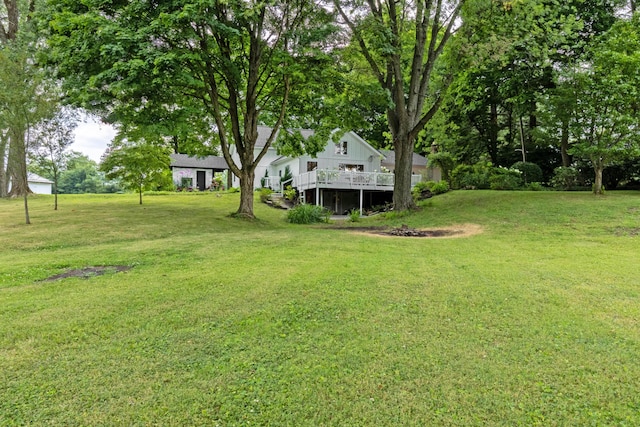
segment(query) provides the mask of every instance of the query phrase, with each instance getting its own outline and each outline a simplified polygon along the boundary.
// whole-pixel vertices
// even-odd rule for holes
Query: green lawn
[[[470,223],[483,227],[481,235],[447,239],[383,238],[351,233],[344,229],[286,224],[285,212],[256,204],[257,221],[237,220],[228,216],[238,205],[238,194],[183,194],[145,197],[144,206],[137,205],[137,195],[61,195],[59,211],[52,211],[53,197],[41,195],[30,200],[32,225],[23,225],[22,201],[0,200],[0,425],[157,426],[213,425],[328,426],[640,425],[640,192],[610,192],[602,198],[586,193],[458,191],[428,199],[417,214],[370,218],[355,225],[401,225],[424,228]],[[82,279],[41,280],[69,269],[106,265],[132,265],[129,271]]]

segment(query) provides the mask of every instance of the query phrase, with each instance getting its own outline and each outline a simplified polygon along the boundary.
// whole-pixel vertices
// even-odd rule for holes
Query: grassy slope
[[[427,201],[419,214],[363,222],[425,227],[475,222],[485,228],[482,235],[457,239],[393,239],[354,235],[342,230],[286,225],[283,212],[256,205],[259,221],[249,222],[227,217],[238,204],[237,195],[180,195],[147,197],[143,206],[136,205],[136,196],[61,196],[59,212],[52,211],[52,199],[43,195],[31,201],[32,226],[23,225],[20,201],[0,201],[0,425],[44,424],[87,425],[611,425],[640,425],[640,364],[640,314],[638,276],[640,193],[611,193],[600,199],[586,193],[477,192],[453,192]],[[38,282],[68,268],[115,264],[134,265],[132,271],[85,279]]]

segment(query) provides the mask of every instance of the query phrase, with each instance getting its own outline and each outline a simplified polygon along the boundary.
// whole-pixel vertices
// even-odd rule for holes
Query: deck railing
[[[383,190],[392,191],[394,186],[394,174],[390,173],[374,172],[351,172],[334,170],[322,169],[301,174],[295,177],[292,185],[300,191],[317,188],[350,189]],[[412,187],[421,180],[421,175],[412,175]]]

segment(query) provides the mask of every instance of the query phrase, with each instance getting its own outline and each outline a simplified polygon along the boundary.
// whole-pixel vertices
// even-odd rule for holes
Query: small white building
[[[173,181],[177,188],[192,189],[196,189],[203,191],[210,189],[212,185],[214,177],[216,173],[221,173],[229,168],[224,158],[216,156],[195,157],[182,154],[170,154],[171,159],[170,166],[172,171]]]
[[[28,173],[27,179],[29,187],[33,193],[38,194],[48,194],[48,195],[52,194],[52,190],[53,182],[36,174],[32,173]]]

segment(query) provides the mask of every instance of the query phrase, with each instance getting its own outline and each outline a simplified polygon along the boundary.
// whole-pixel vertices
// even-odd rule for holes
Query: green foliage
[[[578,177],[579,173],[575,168],[571,167],[559,167],[554,170],[554,174],[552,178],[550,183],[552,187],[558,190],[562,190],[567,191],[576,189],[578,185]]]
[[[427,190],[433,195],[444,194],[450,190],[448,181],[442,180],[437,182],[435,181],[421,181],[416,184],[413,189],[412,192],[415,199],[418,199],[425,190]]]
[[[142,195],[144,190],[166,190],[173,189],[173,185],[169,166],[170,162],[169,149],[147,143],[133,143],[125,141],[117,141],[110,146],[102,161],[100,168],[109,179],[117,179],[127,188],[138,192],[140,197],[139,201],[142,205]]]
[[[259,195],[259,197],[262,203],[266,203],[270,198],[274,191],[269,188],[265,187],[258,189]]]
[[[287,185],[286,189],[283,192],[284,198],[290,201],[290,202],[294,202],[296,198],[297,194],[297,190],[293,188],[292,187],[291,185]]]
[[[237,187],[232,187],[227,190],[228,193],[236,193],[240,192],[240,189]]]
[[[524,162],[520,161],[515,163],[511,167],[511,169],[515,169],[522,172],[521,176],[524,184],[527,184],[535,182],[543,182],[543,173],[541,168],[537,164],[530,162]]]
[[[533,191],[540,191],[544,190],[542,183],[538,182],[530,182],[526,187],[528,190]]]
[[[291,169],[289,165],[286,165],[284,171],[283,175],[280,180],[281,183],[287,182],[291,182],[291,181],[293,177]]]
[[[450,178],[450,172],[454,169],[455,165],[455,160],[452,154],[448,152],[442,151],[440,152],[432,153],[427,156],[428,164],[434,166],[439,167],[442,171],[442,178],[447,182]]]
[[[353,222],[359,222],[361,221],[361,217],[359,209],[353,209],[349,211],[348,216],[348,221]]]
[[[495,168],[489,180],[490,184],[490,188],[493,190],[514,190],[522,186],[522,172],[518,170],[513,169],[499,168]]]
[[[468,165],[462,164],[457,166],[451,173],[451,179],[452,187],[456,189],[488,189],[490,186],[490,177],[494,168],[490,162],[482,161],[472,165]]]
[[[287,218],[288,222],[296,224],[306,224],[321,223],[321,222],[328,223],[332,212],[321,206],[307,204],[299,204],[287,212]]]

